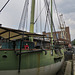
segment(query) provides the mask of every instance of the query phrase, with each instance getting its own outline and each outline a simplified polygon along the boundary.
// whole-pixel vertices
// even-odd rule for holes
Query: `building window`
[[[56,33],[57,38],[59,39],[58,33]]]
[[[65,39],[64,38],[64,34],[65,33],[61,32],[61,38]]]
[[[49,37],[48,33],[46,36]]]

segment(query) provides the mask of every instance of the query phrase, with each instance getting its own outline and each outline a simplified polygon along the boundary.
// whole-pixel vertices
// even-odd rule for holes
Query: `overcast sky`
[[[22,12],[25,0],[10,0],[10,2],[8,4],[0,14],[0,23],[4,26],[6,27],[18,29],[19,24]],[[75,39],[75,0],[55,0],[56,2],[57,8],[59,13],[62,13],[64,16],[63,17],[66,23],[66,26],[69,26],[70,28],[71,40]],[[0,0],[0,9],[1,9],[3,5],[4,5],[7,0]],[[58,24],[57,22],[56,24]]]
[[[71,40],[75,39],[75,0],[56,0],[58,11],[64,15],[64,19],[66,23],[66,26],[69,26],[70,30],[71,38]]]

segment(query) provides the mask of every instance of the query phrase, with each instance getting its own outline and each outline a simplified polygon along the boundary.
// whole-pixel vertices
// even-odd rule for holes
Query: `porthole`
[[[7,58],[7,55],[4,55],[1,57],[6,58]]]

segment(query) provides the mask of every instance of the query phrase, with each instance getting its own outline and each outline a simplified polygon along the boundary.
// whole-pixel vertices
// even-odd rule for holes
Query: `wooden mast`
[[[52,0],[51,1],[51,44],[52,56],[53,54],[53,25],[52,14]]]
[[[32,0],[31,12],[31,16],[30,27],[30,32],[33,33],[34,33],[34,18],[35,6],[35,0]],[[30,41],[33,42],[33,37],[30,37]]]

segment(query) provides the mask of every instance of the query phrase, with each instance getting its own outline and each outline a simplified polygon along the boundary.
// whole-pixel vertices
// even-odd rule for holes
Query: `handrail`
[[[44,49],[45,50],[39,49],[41,50],[33,50],[22,52],[21,53],[21,54],[32,53],[36,52],[40,52],[44,51],[45,53],[45,55],[47,55],[47,51]],[[16,55],[20,55],[20,52],[16,52]]]

